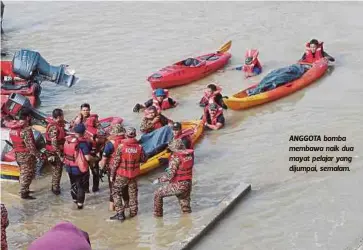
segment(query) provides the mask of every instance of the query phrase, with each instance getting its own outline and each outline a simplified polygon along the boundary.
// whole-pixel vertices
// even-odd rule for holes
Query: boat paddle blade
[[[232,42],[230,39],[229,41],[219,48],[218,52],[223,53],[227,52],[231,47],[232,43]]]

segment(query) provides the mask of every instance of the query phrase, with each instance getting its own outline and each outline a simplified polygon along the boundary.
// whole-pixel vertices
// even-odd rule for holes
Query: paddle
[[[230,48],[232,44],[232,42],[230,39],[229,41],[220,47],[218,51],[217,49],[217,52],[212,54],[212,55],[209,56],[205,59],[204,60],[206,61],[214,56],[219,53],[223,53],[227,52]]]

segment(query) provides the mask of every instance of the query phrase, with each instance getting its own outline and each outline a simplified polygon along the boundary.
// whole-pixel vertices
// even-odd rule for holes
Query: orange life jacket
[[[324,57],[323,54],[323,42],[319,42],[319,44],[316,50],[315,54],[313,54],[310,48],[310,43],[306,43],[305,59],[301,61],[304,62],[309,63],[313,63]]]
[[[87,142],[87,139],[83,137],[80,137],[78,138],[74,136],[68,136],[65,138],[64,151],[64,159],[63,161],[65,165],[72,166],[77,166],[76,159],[76,153],[79,149],[79,144],[82,142]]]
[[[220,107],[218,107],[218,109],[215,115],[215,116],[212,117],[209,111],[209,109],[207,106],[204,110],[204,114],[202,118],[203,122],[207,122],[207,120],[208,114],[211,120],[211,125],[216,125],[217,123],[217,119],[222,113],[223,115],[223,109]]]
[[[87,129],[89,127],[93,127],[95,128],[96,121],[98,120],[98,115],[96,114],[91,114],[89,117],[85,118],[85,120],[83,122]]]
[[[166,95],[161,103],[161,105],[159,102],[156,97],[155,92],[157,90],[154,90],[152,96],[153,102],[153,106],[155,106],[158,110],[160,113],[160,110],[164,110],[169,109],[174,107],[171,104],[170,106],[169,97],[169,91],[166,89],[164,89],[164,91]]]
[[[56,122],[51,118],[47,118],[46,120],[48,123],[48,124],[46,128],[45,139],[46,137],[46,150],[52,152],[56,151],[55,150],[53,146],[51,144],[51,140],[49,134],[49,129],[51,126],[55,126],[58,132],[57,139],[57,143],[62,151],[65,142],[65,138],[66,134],[64,128],[64,124],[63,126],[60,124]]]
[[[179,158],[180,162],[180,164],[174,177],[170,182],[189,181],[193,180],[192,179],[192,172],[194,164],[194,150],[191,149],[187,149],[182,151],[176,152],[173,153],[172,158],[175,157]]]
[[[117,170],[117,175],[129,178],[134,178],[140,174],[140,168],[141,158],[143,151],[142,147],[135,138],[129,138],[122,141],[122,151],[121,160]]]
[[[253,58],[251,64],[247,65],[246,62],[243,66],[243,70],[247,75],[251,75],[254,73],[253,70],[256,66],[262,69],[262,67],[258,59],[259,51],[256,49],[250,49],[252,50],[247,50],[245,54],[245,59],[249,57],[251,57]]]
[[[110,143],[112,143],[114,150],[110,157],[109,164],[110,166],[113,161],[115,156],[116,150],[120,144],[121,144],[124,139],[125,141],[125,136],[123,135],[113,135],[108,138],[108,139]]]
[[[207,90],[204,91],[204,94],[200,102],[202,104],[203,104],[207,105],[212,103],[216,103],[215,100],[215,98],[217,94],[221,94],[222,88],[218,86],[217,85],[217,90],[214,92],[213,92],[211,96],[209,96]]]
[[[31,127],[27,128],[27,124],[24,121],[20,120],[13,120],[5,123],[6,127],[10,128],[9,135],[11,140],[13,144],[13,148],[16,153],[21,152],[25,152],[29,153],[30,151],[26,146],[26,145],[20,134],[21,134],[22,130],[26,129],[30,129],[31,131]],[[35,141],[34,136],[32,130],[31,132],[31,139],[35,146]]]
[[[187,139],[189,142],[191,148],[193,147],[192,145],[192,141],[191,136],[194,132],[194,130],[192,129],[186,129],[188,130],[183,130],[180,134],[174,137],[174,139]]]

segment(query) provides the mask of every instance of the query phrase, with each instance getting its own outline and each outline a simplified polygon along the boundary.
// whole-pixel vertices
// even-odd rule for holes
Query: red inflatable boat
[[[151,75],[147,79],[153,89],[160,88],[170,88],[187,84],[192,82],[203,78],[220,69],[226,65],[231,57],[231,54],[227,52],[230,48],[232,42],[230,41],[225,44],[215,53],[211,53],[193,58],[189,58],[178,62],[170,66],[168,66]]]
[[[12,66],[12,61],[1,61],[1,104],[5,103],[8,99],[8,97],[11,93],[15,93],[20,94],[27,97],[34,108],[37,98],[39,98],[41,92],[41,88],[40,84],[32,82],[28,82],[25,80],[19,78],[13,73]]]

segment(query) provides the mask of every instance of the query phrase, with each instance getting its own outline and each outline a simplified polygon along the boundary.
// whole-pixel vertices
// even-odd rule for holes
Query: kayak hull
[[[282,98],[291,94],[311,84],[320,78],[324,75],[328,68],[328,63],[325,59],[321,59],[313,64],[311,68],[300,78],[276,88],[272,90],[268,91],[252,96],[248,96],[246,92],[247,90],[255,88],[258,84],[255,84],[237,93],[230,97],[222,99],[228,108],[234,110],[239,110],[248,109],[260,105]]]
[[[193,129],[194,131],[195,132],[191,135],[192,143],[193,147],[201,137],[203,133],[204,129],[204,125],[202,121],[203,120],[190,120],[192,121],[188,121],[182,122],[182,130],[189,129]],[[162,158],[168,158],[171,154],[166,151],[168,150],[165,150],[148,159],[148,161],[140,166],[141,174],[145,174],[154,169],[160,166],[159,159]]]
[[[38,83],[34,83],[28,84],[27,81],[23,80],[17,80],[9,87],[16,87],[21,88],[15,90],[10,88],[8,89],[3,83],[4,76],[9,76],[13,78],[17,76],[13,73],[12,68],[12,61],[1,61],[1,80],[2,84],[1,91],[1,104],[5,103],[7,101],[10,94],[15,93],[20,94],[27,97],[33,107],[36,105],[36,102],[39,97],[41,93],[41,87]]]
[[[170,66],[164,68],[153,74],[147,78],[150,84],[152,89],[160,88],[164,88],[166,89],[175,87],[185,85],[203,78],[224,67],[229,61],[231,57],[231,54],[227,52],[224,53],[211,53],[204,55],[196,57],[201,63],[197,66],[188,67],[183,65],[181,61]]]

